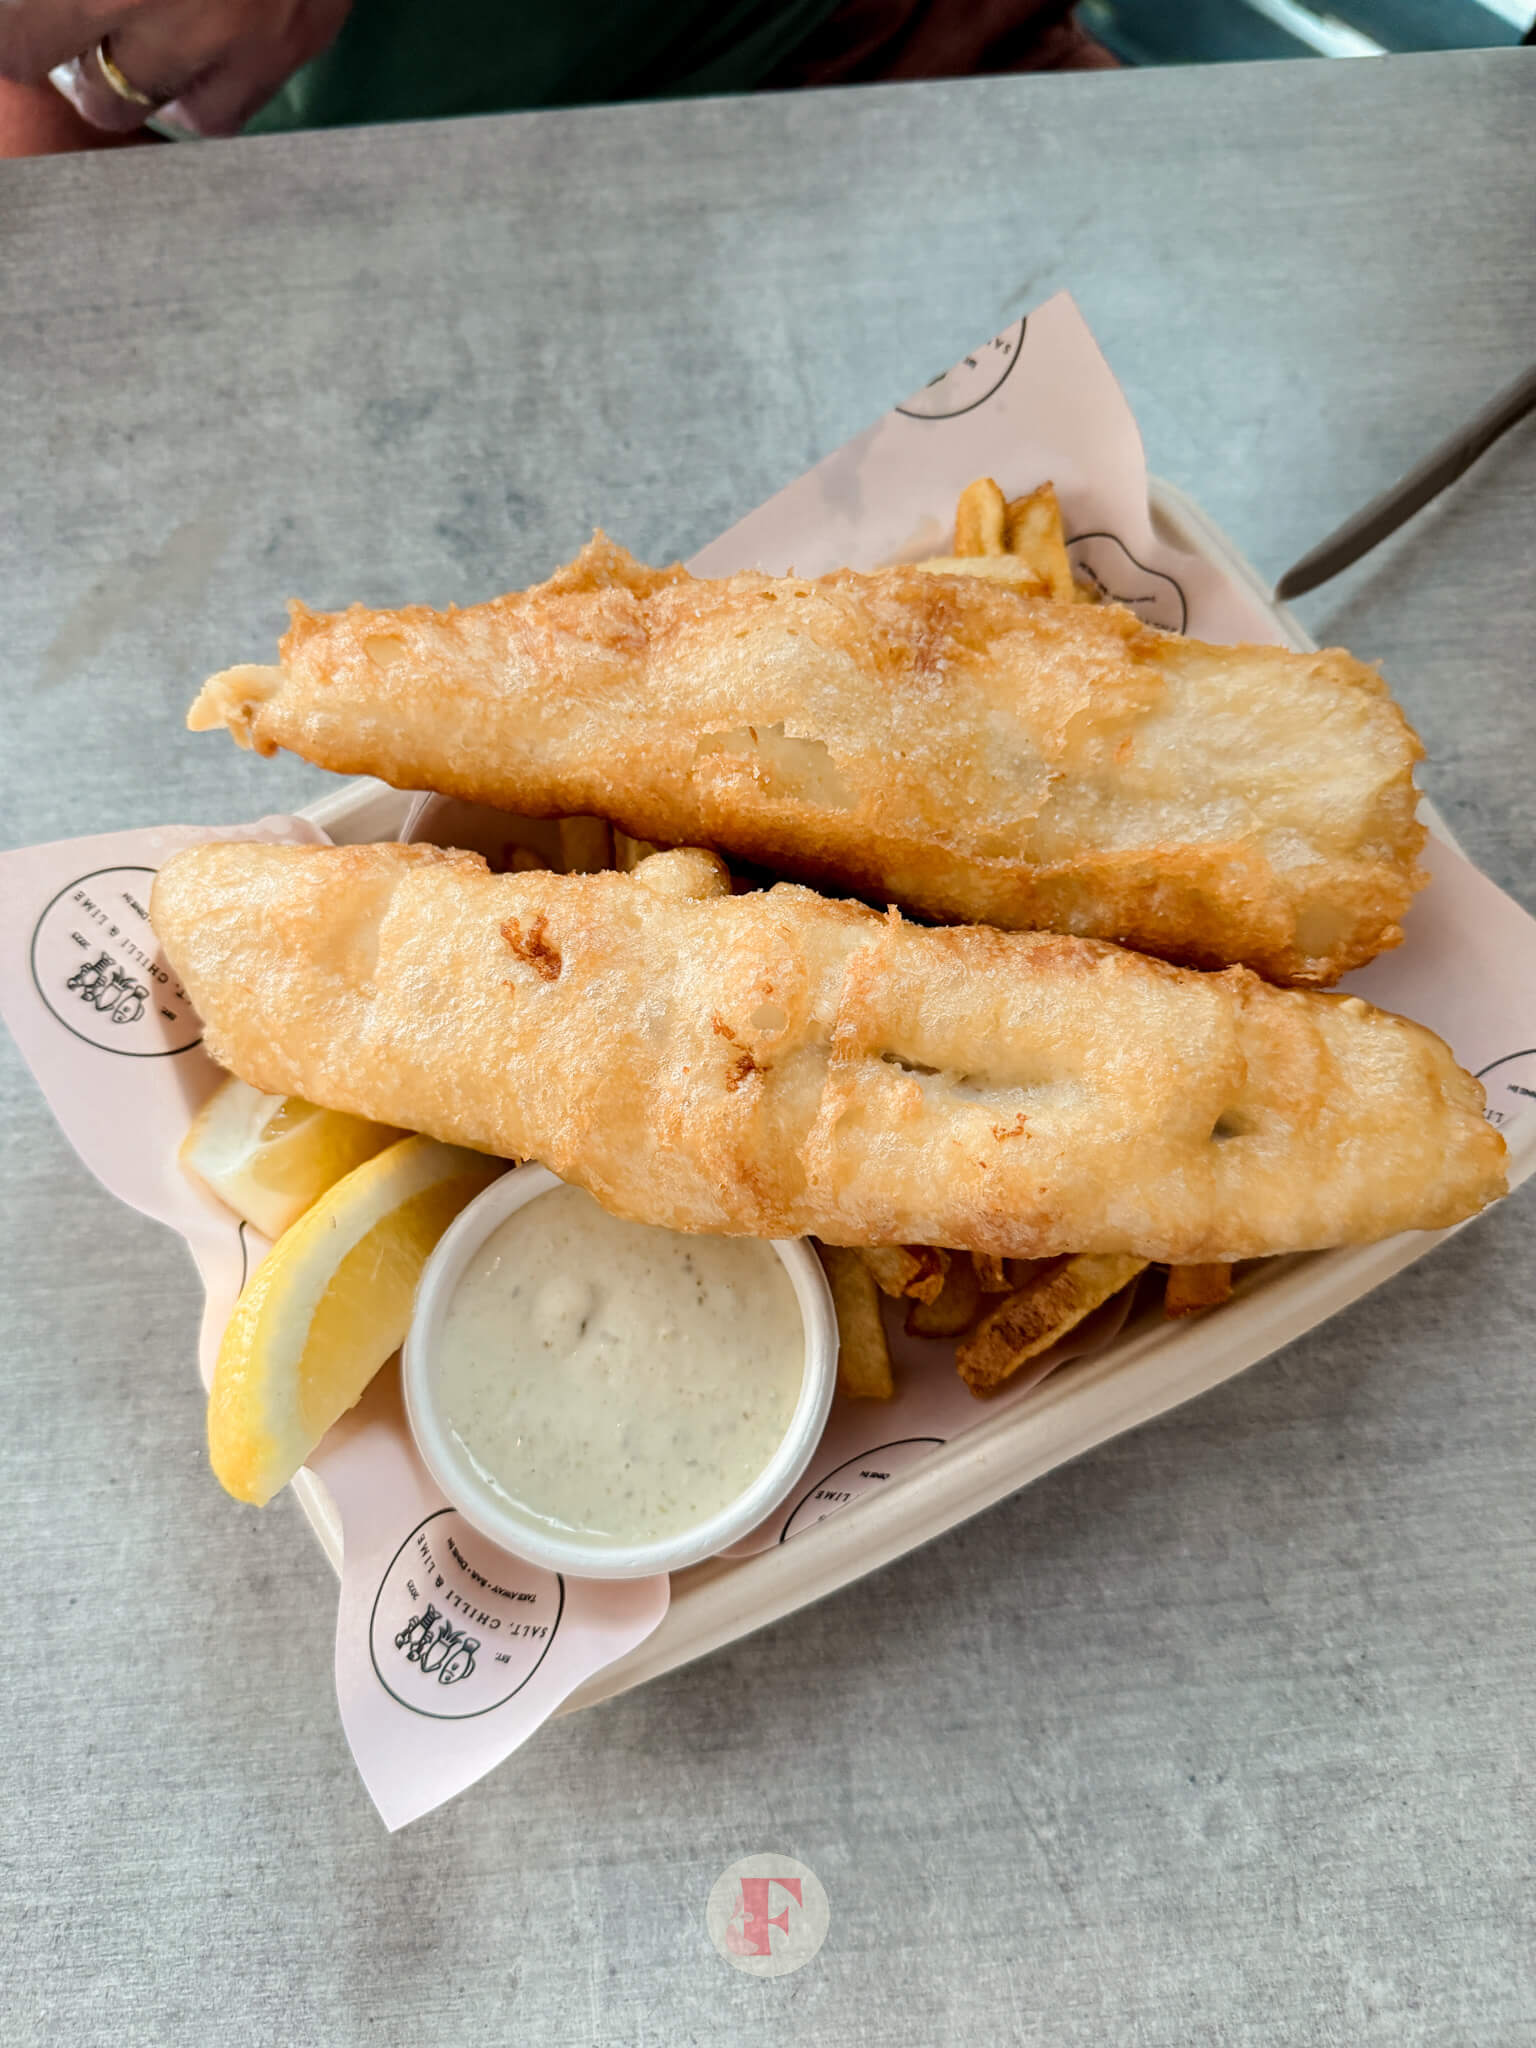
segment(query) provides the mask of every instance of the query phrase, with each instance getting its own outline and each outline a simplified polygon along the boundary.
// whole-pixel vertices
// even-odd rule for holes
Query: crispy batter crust
[[[790,885],[732,897],[709,861],[685,852],[653,856],[632,874],[491,876],[478,856],[421,847],[294,848],[228,843],[177,854],[158,876],[150,915],[205,1024],[211,1053],[250,1083],[501,1154],[542,1159],[617,1213],[690,1231],[817,1236],[840,1243],[927,1243],[1023,1257],[1094,1251],[1189,1263],[1312,1248],[1456,1223],[1502,1192],[1504,1146],[1482,1115],[1483,1093],[1433,1034],[1352,998],[1277,991],[1244,970],[1199,974],[1091,941],[980,928],[926,929]]]
[[[1375,672],[1339,650],[1309,655],[1266,646],[1215,647],[1153,630],[1119,607],[1053,604],[981,578],[898,569],[809,580],[742,575],[715,582],[644,567],[601,537],[546,584],[466,610],[312,613],[296,605],[277,668],[232,669],[210,680],[188,717],[195,730],[222,724],[244,745],[533,815],[602,814],[642,840],[706,844],[812,882],[832,883],[933,918],[1106,937],[1200,966],[1243,962],[1278,983],[1320,987],[1401,940],[1399,921],[1422,882],[1412,769],[1423,750]]]

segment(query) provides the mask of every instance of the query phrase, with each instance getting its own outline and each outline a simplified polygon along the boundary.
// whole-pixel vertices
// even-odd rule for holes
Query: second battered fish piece
[[[480,857],[409,845],[321,849],[225,843],[176,854],[153,887],[151,922],[202,1018],[210,1053],[252,1085],[510,1157],[537,1157],[618,1214],[687,1231],[818,1237],[836,1244],[929,1244],[1015,1257],[1121,1252],[1181,1265],[1308,1249],[1459,1222],[1502,1191],[1503,1140],[1482,1118],[1482,1091],[1431,1032],[1352,998],[1276,991],[1245,970],[1198,974],[1096,942],[978,928],[926,929],[791,885],[733,896],[717,860],[697,851],[652,855],[631,873],[491,875]]]
[[[1282,985],[1322,986],[1401,940],[1400,920],[1421,882],[1413,767],[1422,749],[1376,672],[1344,653],[1212,646],[1149,628],[1121,607],[1050,603],[981,577],[899,569],[807,579],[740,575],[715,582],[642,566],[602,537],[546,584],[464,610],[349,611],[326,618],[296,607],[277,667],[234,668],[210,680],[188,716],[194,730],[221,725],[263,754],[285,747],[322,766],[539,816],[600,815],[647,842],[709,845],[803,880],[833,884],[936,920],[1048,929],[1115,940],[1198,966],[1243,963]]]

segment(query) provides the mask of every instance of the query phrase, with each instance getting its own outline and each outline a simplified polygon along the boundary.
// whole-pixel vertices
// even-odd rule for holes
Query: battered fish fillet
[[[531,815],[603,815],[645,841],[709,845],[808,881],[834,884],[932,918],[1101,936],[1204,967],[1242,962],[1280,984],[1323,985],[1401,940],[1399,920],[1422,882],[1412,769],[1423,750],[1376,673],[1344,653],[1211,646],[1151,629],[1120,607],[1052,604],[979,577],[895,569],[806,580],[746,574],[715,582],[642,566],[599,534],[576,561],[543,585],[465,610],[294,612],[278,666],[232,668],[208,682],[188,717],[195,731],[225,724],[241,744]]]
[[[397,844],[329,849],[220,843],[177,854],[158,875],[151,922],[204,1021],[211,1054],[251,1084],[510,1157],[538,1157],[617,1214],[686,1231],[817,1236],[836,1244],[923,1243],[1022,1257],[1095,1251],[1192,1264],[1331,1245],[1460,1221],[1502,1192],[1503,1140],[1482,1118],[1483,1093],[1433,1034],[1352,998],[1278,991],[1241,969],[1206,975],[1073,937],[917,926],[789,884],[733,896],[719,861],[695,850],[653,855],[629,875],[490,874],[479,856]]]

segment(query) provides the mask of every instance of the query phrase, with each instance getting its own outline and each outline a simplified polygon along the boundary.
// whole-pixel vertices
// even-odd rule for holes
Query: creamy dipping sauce
[[[613,1218],[582,1190],[562,1186],[529,1201],[494,1230],[469,1262],[449,1303],[428,1368],[438,1411],[458,1447],[501,1506],[550,1530],[608,1545],[651,1543],[681,1534],[723,1510],[759,1476],[786,1434],[801,1392],[807,1346],[794,1284],[772,1245],[755,1239],[693,1236]]]

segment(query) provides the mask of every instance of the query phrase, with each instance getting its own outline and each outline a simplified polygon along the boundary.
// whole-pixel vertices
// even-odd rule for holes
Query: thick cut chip
[[[1069,562],[1059,507],[1053,484],[1049,480],[1027,495],[1008,503],[1006,510],[1005,543],[1007,553],[1024,560],[1047,587],[1050,597],[1061,602],[1076,602],[1078,593]]]
[[[1000,556],[1006,552],[1007,502],[998,484],[988,476],[974,480],[962,493],[957,504],[954,553],[959,557]]]
[[[934,1338],[958,1336],[970,1327],[980,1311],[982,1299],[975,1268],[969,1258],[957,1255],[951,1259],[941,1291],[932,1301],[915,1300],[908,1311],[905,1327],[910,1335]]]
[[[961,1345],[956,1360],[958,1372],[974,1393],[985,1394],[1002,1385],[1026,1362],[1046,1351],[1139,1274],[1148,1262],[1127,1254],[1072,1256],[1050,1261],[1031,1283],[1004,1298]]]
[[[621,871],[630,873],[643,859],[660,850],[655,843],[629,835],[616,829],[613,834],[614,844],[614,864]]]
[[[1165,1315],[1171,1318],[1187,1316],[1224,1303],[1232,1294],[1232,1268],[1231,1263],[1220,1262],[1170,1266],[1165,1295]]]
[[[950,1260],[947,1252],[925,1246],[893,1245],[859,1248],[857,1255],[867,1266],[881,1291],[893,1298],[911,1298],[930,1302],[939,1295]]]
[[[1049,581],[1038,573],[1031,562],[1010,554],[993,556],[956,557],[937,557],[920,560],[910,566],[916,569],[931,574],[977,577],[1006,585],[1020,595],[1037,598],[1050,598],[1053,594]]]
[[[818,1245],[832,1292],[839,1332],[838,1391],[848,1399],[890,1399],[895,1392],[891,1361],[879,1303],[879,1291],[870,1268],[857,1252],[841,1247]]]
[[[1009,1288],[1017,1290],[1030,1285],[1051,1261],[1046,1258],[1007,1258],[1005,1262]]]
[[[700,848],[679,848],[647,855],[631,872],[635,883],[655,895],[682,902],[701,902],[731,894],[731,877],[724,863],[717,855]]]
[[[987,1294],[999,1294],[1007,1292],[1018,1283],[1013,1280],[1008,1270],[1009,1262],[997,1255],[985,1253],[972,1253],[971,1257],[980,1291]]]
[[[568,817],[559,820],[559,838],[564,871],[571,874],[594,873],[610,870],[614,865],[614,847],[612,831],[606,820],[592,817]]]

